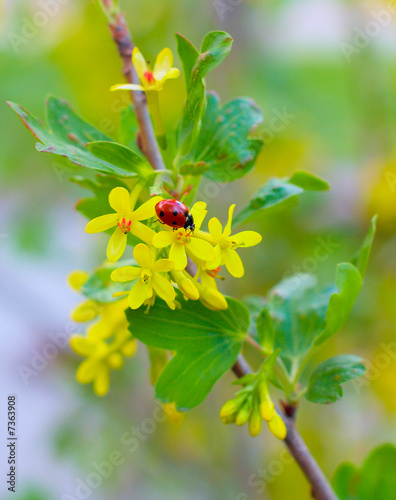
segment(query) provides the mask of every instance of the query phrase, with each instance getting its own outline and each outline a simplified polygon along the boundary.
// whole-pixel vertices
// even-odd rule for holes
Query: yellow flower
[[[111,369],[117,370],[123,367],[124,357],[130,357],[135,354],[137,345],[136,341],[127,330],[116,333],[114,340],[109,343],[99,339],[87,337],[79,335],[73,335],[70,340],[70,345],[74,352],[86,358],[79,366],[76,373],[76,380],[82,384],[93,383],[94,392],[99,396],[104,396],[109,391],[110,377],[110,373]]]
[[[176,296],[174,288],[168,280],[159,273],[164,272],[170,272],[174,267],[174,263],[168,259],[155,260],[148,246],[144,244],[138,244],[134,249],[133,255],[135,260],[140,267],[126,266],[120,268],[112,272],[111,279],[118,282],[126,282],[134,280],[138,280],[133,286],[128,296],[128,304],[133,309],[137,309],[148,299],[152,298],[155,292],[158,296],[168,303],[173,303]]]
[[[208,308],[212,310],[225,310],[228,308],[228,304],[224,296],[218,291],[217,284],[214,276],[218,273],[216,268],[216,272],[203,270],[201,268],[200,273],[201,283],[196,283],[200,296],[201,302]]]
[[[137,47],[135,47],[132,56],[132,61],[139,78],[141,85],[131,84],[118,84],[111,87],[111,91],[123,89],[129,90],[146,91],[162,91],[164,82],[168,79],[178,78],[180,74],[179,69],[172,67],[173,63],[173,54],[169,48],[164,48],[158,55],[152,71]]]
[[[178,289],[183,293],[185,299],[198,300],[199,296],[199,292],[194,282],[188,274],[184,271],[171,271],[172,280],[177,284]]]
[[[87,225],[85,229],[87,233],[96,233],[105,231],[115,226],[117,226],[109,241],[107,249],[107,257],[112,262],[117,261],[122,255],[125,249],[127,241],[127,234],[130,232],[145,242],[150,244],[155,234],[154,231],[140,222],[155,216],[155,206],[162,198],[158,196],[153,197],[134,210],[136,202],[142,190],[142,185],[138,184],[132,189],[131,195],[125,188],[121,187],[114,188],[109,195],[109,204],[115,211],[115,213],[104,215],[91,220]]]
[[[198,231],[197,235],[209,241],[213,241],[215,245],[215,259],[208,264],[208,269],[214,269],[223,264],[225,264],[231,275],[238,278],[244,276],[244,269],[242,261],[235,250],[240,247],[250,247],[259,244],[262,239],[261,235],[253,231],[244,231],[231,236],[231,230],[232,218],[235,206],[235,204],[229,208],[228,220],[223,232],[222,223],[215,217],[209,220],[208,227],[211,236],[202,231]]]
[[[153,246],[157,248],[163,248],[171,245],[169,257],[175,264],[175,270],[180,271],[184,269],[187,265],[187,255],[194,260],[198,260],[207,262],[212,261],[215,257],[215,253],[212,244],[197,237],[195,232],[181,228],[176,230],[166,226],[166,230],[160,232],[155,235],[152,241]],[[199,229],[207,212],[205,209],[207,205],[203,202],[196,202],[190,211],[194,219],[196,231]]]

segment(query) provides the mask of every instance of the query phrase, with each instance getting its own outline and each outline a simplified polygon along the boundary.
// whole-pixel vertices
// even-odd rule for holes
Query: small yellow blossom
[[[200,275],[201,283],[196,283],[196,286],[199,292],[201,302],[208,308],[212,310],[225,310],[228,308],[228,304],[224,296],[218,290],[217,284],[214,276],[217,274],[217,269],[213,271],[208,271],[200,269]]]
[[[137,47],[135,47],[132,56],[132,61],[140,81],[142,85],[132,84],[118,84],[111,87],[112,91],[122,89],[140,91],[162,91],[164,82],[168,79],[178,78],[180,74],[179,69],[172,67],[173,63],[173,56],[172,51],[168,48],[163,49],[158,55],[152,71]]]
[[[207,265],[208,269],[214,269],[223,264],[225,264],[231,275],[238,278],[244,276],[244,269],[243,264],[236,250],[238,247],[250,247],[256,245],[261,242],[262,238],[260,234],[254,231],[244,231],[231,236],[231,230],[232,218],[235,206],[235,204],[229,208],[228,220],[224,230],[219,220],[215,217],[211,219],[208,224],[210,235],[202,231],[198,231],[197,236],[199,236],[207,241],[212,241],[215,245],[215,258]]]
[[[152,244],[157,248],[163,248],[170,245],[169,259],[175,263],[175,269],[179,271],[183,270],[187,265],[187,256],[193,259],[206,262],[211,261],[215,258],[215,253],[212,244],[196,236],[196,232],[192,232],[183,228],[175,230],[166,226],[164,231],[157,233],[152,240]],[[196,202],[190,211],[194,219],[196,231],[199,229],[207,212],[205,209],[207,205],[203,202]]]
[[[155,293],[172,307],[176,296],[174,288],[168,280],[159,273],[164,272],[170,272],[174,267],[174,263],[168,259],[155,260],[148,246],[144,244],[138,244],[134,249],[133,255],[135,260],[140,267],[130,266],[124,266],[112,272],[111,279],[118,282],[125,282],[137,280],[128,295],[128,304],[133,309],[137,309],[148,299],[152,298]]]
[[[181,291],[186,299],[195,300],[199,300],[199,292],[194,282],[188,274],[184,271],[171,271],[172,280],[177,284],[179,290]]]
[[[79,366],[76,373],[76,378],[78,382],[84,384],[93,383],[94,392],[99,396],[105,396],[109,390],[110,380],[110,373],[111,369],[117,370],[122,368],[124,361],[124,356],[129,357],[134,355],[136,351],[137,343],[128,331],[122,331],[115,334],[114,340],[108,343],[102,340],[87,337],[79,335],[73,335],[70,340],[70,347],[78,354],[86,358]]]
[[[95,218],[88,223],[85,229],[87,233],[96,233],[105,231],[115,226],[117,226],[109,241],[107,249],[107,257],[112,262],[117,261],[122,255],[125,249],[127,241],[127,235],[129,232],[142,240],[146,243],[150,244],[155,234],[153,230],[140,222],[155,216],[155,206],[162,198],[158,196],[153,197],[144,203],[135,210],[135,205],[143,187],[139,183],[133,189],[130,194],[127,189],[121,187],[117,187],[112,190],[109,195],[109,204],[116,212]]]

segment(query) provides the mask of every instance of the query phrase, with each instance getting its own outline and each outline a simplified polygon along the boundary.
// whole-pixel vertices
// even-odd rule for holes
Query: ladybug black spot
[[[163,218],[165,214],[164,215],[164,211],[161,211],[159,215],[162,219]]]
[[[178,223],[175,221],[173,221],[172,224],[175,225]]]
[[[178,215],[178,211],[176,210],[173,211],[173,216],[177,216]]]

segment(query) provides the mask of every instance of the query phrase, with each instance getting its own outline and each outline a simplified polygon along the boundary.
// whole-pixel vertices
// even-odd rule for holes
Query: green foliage
[[[351,260],[352,264],[357,267],[363,279],[365,275],[370,254],[376,230],[377,216],[374,216],[371,221],[370,227],[361,247],[359,250]]]
[[[356,468],[353,464],[347,463],[341,464],[336,471],[333,481],[333,485],[340,500],[396,500],[396,447],[391,444],[385,444],[373,450],[364,462],[360,469]]]
[[[94,156],[108,163],[115,165],[121,169],[132,172],[141,177],[145,177],[153,175],[153,170],[147,160],[127,147],[114,142],[104,141],[96,141],[87,144],[86,147]]]
[[[140,154],[137,144],[137,136],[139,131],[139,127],[137,119],[134,110],[132,103],[121,111],[120,116],[120,120],[118,132],[117,136],[120,143],[126,146],[136,152]]]
[[[319,286],[315,277],[308,274],[297,274],[283,280],[269,292],[265,304],[257,320],[256,327],[259,340],[265,342],[275,334],[275,347],[281,347],[280,356],[288,366],[296,362],[301,362],[311,346],[320,344],[338,331],[346,321],[361,289],[363,277],[359,269],[349,262],[345,262],[337,265],[335,285]],[[355,258],[355,262],[360,262],[361,270],[365,271],[375,231],[375,218],[373,218],[369,230],[361,248]],[[257,309],[259,302],[257,298],[253,303]]]
[[[114,302],[120,300],[120,297],[114,298],[113,294],[117,292],[126,291],[130,289],[130,283],[121,283],[112,281],[110,278],[111,273],[118,267],[124,265],[136,265],[132,258],[127,260],[120,261],[115,264],[107,263],[93,272],[81,288],[81,293],[87,298],[102,303]]]
[[[215,31],[207,34],[202,42],[201,53],[197,58],[191,70],[191,75],[187,90],[187,99],[182,118],[179,130],[179,155],[183,156],[188,153],[195,141],[198,135],[203,114],[205,107],[205,78],[209,72],[219,65],[228,54],[230,52],[233,40],[229,34],[221,31]],[[180,37],[178,43],[179,56],[182,61],[186,72],[191,68],[193,58],[194,50],[187,47],[187,41],[182,42]]]
[[[267,308],[263,308],[259,314],[256,321],[257,334],[259,342],[265,351],[271,352],[273,348],[274,344],[275,336],[275,332],[274,323],[269,311]]]
[[[307,392],[305,396],[308,400],[314,403],[332,403],[342,398],[343,394],[343,390],[341,386],[343,383],[363,375],[366,369],[360,357],[352,355],[340,355],[328,359],[316,367],[310,378]]]
[[[116,187],[122,187],[127,188],[126,184],[115,177],[99,175],[96,176],[95,180],[85,178],[78,176],[71,178],[71,181],[86,189],[90,189],[93,193],[94,197],[83,199],[77,202],[76,209],[89,219],[90,219],[113,212],[113,211],[108,202],[109,192]]]
[[[291,177],[283,179],[275,178],[270,179],[266,184],[261,187],[251,199],[248,205],[239,212],[234,219],[234,224],[237,225],[258,220],[265,214],[267,209],[287,203],[296,199],[300,195],[309,190],[316,191],[322,191],[327,190],[329,186],[326,181],[307,172],[303,171],[297,171]]]
[[[186,84],[187,89],[188,88],[191,80],[192,70],[200,54],[198,50],[194,46],[191,42],[190,42],[184,37],[178,33],[175,34],[177,45],[177,51],[183,66],[183,70]]]
[[[261,139],[248,137],[254,129],[262,120],[262,114],[253,101],[245,98],[237,98],[219,108],[219,98],[213,93],[208,93],[206,110],[202,120],[200,132],[196,142],[189,154],[184,158],[181,167],[181,172],[188,173],[194,175],[203,174],[207,177],[218,182],[230,182],[243,176],[252,169],[263,144]]]
[[[223,311],[210,311],[199,302],[189,301],[184,303],[182,308],[171,312],[165,303],[159,302],[146,314],[142,308],[134,311],[129,309],[126,313],[130,326],[130,330],[139,340],[152,347],[176,351],[176,355],[171,359],[162,373],[156,385],[156,397],[165,402],[174,402],[180,411],[190,409],[201,403],[206,397],[217,380],[234,364],[249,325],[249,313],[245,306],[239,301],[228,298],[228,309]]]
[[[107,136],[80,118],[65,100],[49,97],[47,101],[47,115],[48,127],[22,107],[17,104],[9,102],[9,106],[18,114],[24,124],[39,141],[36,145],[36,149],[41,152],[46,152],[66,157],[75,164],[109,174],[114,174],[123,177],[131,177],[137,175],[133,164],[121,167],[108,161],[98,158],[85,147],[87,143],[95,141],[112,141]]]

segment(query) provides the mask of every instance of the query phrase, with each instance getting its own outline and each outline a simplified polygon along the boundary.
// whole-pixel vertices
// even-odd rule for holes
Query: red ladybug
[[[177,200],[171,199],[164,199],[157,203],[155,207],[156,214],[159,218],[160,222],[176,229],[182,228],[187,229],[194,231],[195,227],[193,217],[190,213],[188,208],[184,204]]]

